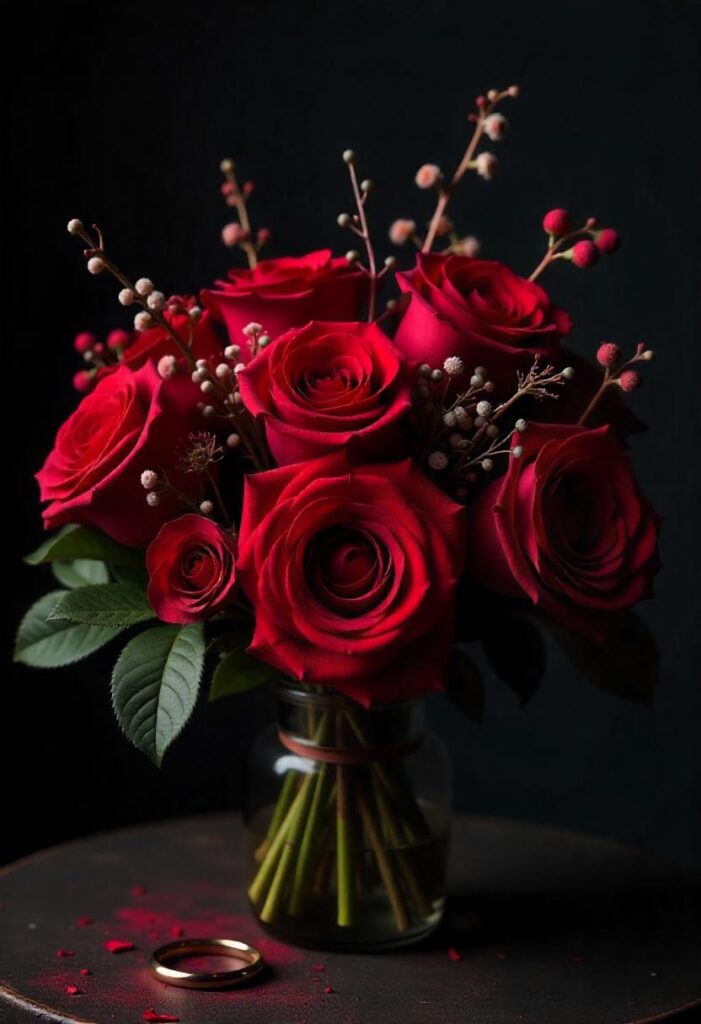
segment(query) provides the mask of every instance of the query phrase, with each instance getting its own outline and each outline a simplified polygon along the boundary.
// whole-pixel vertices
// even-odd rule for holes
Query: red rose
[[[149,362],[135,372],[124,366],[99,382],[93,392],[84,397],[76,410],[58,431],[54,448],[36,476],[40,487],[41,500],[51,502],[42,514],[48,529],[72,522],[93,525],[121,543],[137,547],[146,547],[164,521],[173,517],[179,507],[175,499],[165,495],[156,507],[148,507],[139,478],[143,471],[164,469],[173,483],[187,487],[187,481],[177,469],[177,451],[179,444],[193,428],[198,391],[186,374],[180,374],[168,380],[161,380],[153,363]]]
[[[400,423],[411,406],[409,386],[402,375],[402,356],[377,325],[360,323],[311,323],[304,328],[288,331],[260,353],[239,376],[241,393],[248,410],[264,419],[268,445],[277,463],[282,465],[307,460],[350,444],[354,454],[370,459],[386,459],[395,454],[401,439]]]
[[[505,477],[488,485],[468,506],[468,559],[469,572],[485,587],[508,596],[527,597],[563,625],[603,638],[612,613],[621,612],[651,594],[652,578],[660,565],[657,551],[658,517],[640,492],[631,470],[629,457],[607,426],[591,430],[574,426],[529,424],[528,430],[513,441],[524,448],[521,458],[511,457]]]
[[[243,342],[243,328],[250,322],[260,323],[267,334],[274,338],[293,327],[300,327],[312,320],[357,320],[367,295],[367,280],[361,271],[352,267],[345,258],[333,258],[330,250],[319,250],[303,256],[260,261],[254,269],[229,270],[226,281],[218,281],[216,289],[202,291],[202,302],[225,324],[232,343],[242,345],[241,361],[246,362],[250,356]]]
[[[498,389],[512,391],[516,384],[516,371],[529,368],[537,357],[557,362],[560,338],[571,330],[572,323],[568,314],[552,305],[547,294],[539,285],[518,276],[502,263],[455,255],[420,254],[413,271],[396,274],[400,288],[412,298],[396,333],[395,344],[413,360],[440,367],[448,356],[459,356],[463,361],[468,375],[478,366],[484,366]]]
[[[236,556],[235,538],[205,516],[186,514],[165,524],[147,549],[146,564],[149,575],[148,597],[159,618],[164,622],[181,624],[198,622],[216,613],[231,597],[236,584],[235,560]]]
[[[323,458],[246,477],[239,546],[238,577],[256,612],[256,628],[250,652],[296,680],[333,687],[367,706],[441,688],[453,639],[454,593],[464,560],[464,510],[439,491],[410,461],[378,466],[352,466],[343,452]]]

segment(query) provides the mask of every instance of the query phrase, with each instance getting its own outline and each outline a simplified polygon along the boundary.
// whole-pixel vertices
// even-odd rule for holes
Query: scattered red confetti
[[[317,972],[321,972],[325,971],[325,965],[322,963],[313,964],[311,970]]]
[[[89,926],[94,924],[94,920],[87,916],[82,916],[77,919],[76,924],[82,927]]]
[[[91,970],[86,968],[82,968],[84,969],[80,969],[80,975],[84,976],[88,976],[92,974]]]
[[[73,957],[76,953],[72,950],[68,950],[60,949],[56,951],[56,956],[59,958]]]
[[[142,1014],[142,1019],[153,1024],[172,1024],[172,1022],[178,1022],[181,1018],[168,1014],[160,1013],[153,1008],[149,1008]]]
[[[110,953],[120,953],[135,949],[134,943],[127,941],[112,939],[104,942],[103,945]]]
[[[170,928],[170,934],[175,938],[181,938],[184,934],[184,929],[180,926],[175,925]]]
[[[330,985],[326,985],[324,989],[324,993],[327,994],[334,994],[334,990],[333,989]]]
[[[462,954],[457,950],[453,948],[449,948],[448,953],[449,959],[454,962],[459,962],[463,960]]]
[[[138,885],[131,887],[131,894],[136,897],[145,895],[147,893],[147,889],[144,886]]]
[[[70,995],[75,995],[82,994],[80,989],[74,984],[68,984],[66,987],[66,993]]]

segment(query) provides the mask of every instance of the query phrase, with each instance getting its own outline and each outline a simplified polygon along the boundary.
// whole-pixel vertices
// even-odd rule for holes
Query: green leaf
[[[143,589],[129,584],[110,583],[91,586],[83,586],[67,593],[60,599],[51,614],[51,619],[67,619],[71,621],[103,626],[116,626],[122,628],[156,617],[154,610],[150,604]]]
[[[109,582],[109,572],[104,562],[82,559],[78,559],[71,561],[57,561],[52,563],[52,571],[60,583],[71,589],[87,585],[102,584]]]
[[[107,628],[93,625],[77,624],[62,620],[50,620],[49,616],[58,601],[66,596],[67,591],[59,590],[44,595],[29,610],[19,626],[13,660],[38,668],[53,668],[75,663],[102,647],[122,631],[120,627]]]
[[[548,630],[571,662],[590,683],[614,696],[649,707],[652,703],[658,676],[659,658],[655,638],[644,620],[631,611],[620,617],[603,643],[598,642],[570,631],[549,619],[546,623]]]
[[[142,590],[146,590],[149,579],[145,564],[129,566],[113,565],[110,566],[111,574],[115,581],[121,584],[130,584],[138,587]]]
[[[478,724],[483,722],[485,696],[483,680],[480,672],[470,656],[461,647],[454,647],[451,656],[451,661],[446,694],[458,711],[470,720]]]
[[[111,565],[131,566],[143,564],[143,552],[119,544],[105,535],[82,526],[67,525],[56,534],[48,538],[37,550],[25,557],[25,562],[31,565],[37,565],[49,562],[82,559],[103,561]]]
[[[275,670],[264,662],[247,654],[244,649],[239,648],[229,652],[222,658],[214,672],[209,692],[209,700],[213,701],[223,697],[242,693],[266,682],[275,675]]]
[[[204,631],[201,623],[183,627],[166,625],[150,628],[133,639],[125,646],[115,666],[112,678],[112,702],[119,724],[132,743],[159,765],[166,750],[188,721],[196,702],[204,661]]]

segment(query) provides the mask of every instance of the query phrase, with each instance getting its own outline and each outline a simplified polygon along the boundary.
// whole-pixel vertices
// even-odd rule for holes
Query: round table
[[[287,946],[265,935],[247,911],[241,878],[242,827],[233,816],[208,816],[171,821],[94,836],[43,852],[7,867],[0,876],[0,1020],[5,1024],[29,1021],[137,1024],[149,1009],[178,1018],[184,1024],[317,1024],[367,1024],[396,1020],[406,1024],[616,1024],[670,1019],[701,1021],[701,960],[701,872],[674,866],[613,841],[512,821],[457,817],[454,830],[450,910],[445,926],[423,945],[391,953],[363,955],[309,951]],[[260,948],[269,966],[260,983],[239,990],[194,992],[169,987],[151,977],[146,965],[152,948],[182,935],[242,938]],[[115,954],[104,947],[112,939],[135,947]]]

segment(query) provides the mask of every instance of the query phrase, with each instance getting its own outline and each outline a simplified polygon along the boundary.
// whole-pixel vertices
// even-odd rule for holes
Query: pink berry
[[[639,389],[642,384],[642,379],[639,373],[633,370],[625,370],[620,375],[618,382],[622,390],[627,393],[633,392]]]
[[[98,356],[103,356],[105,352],[105,345],[101,342],[97,342],[93,348],[93,352]]]
[[[95,335],[89,332],[80,332],[74,337],[73,346],[75,351],[81,354],[93,348],[96,342]]]
[[[621,355],[621,350],[617,344],[610,342],[603,342],[599,348],[596,355],[597,361],[601,366],[610,368],[615,366],[619,362]]]
[[[595,244],[588,240],[581,240],[574,245],[572,249],[572,262],[578,267],[584,269],[590,268],[596,264],[599,258],[599,251]]]
[[[89,371],[83,370],[79,370],[73,377],[73,387],[80,393],[86,393],[91,390],[93,383],[93,378]]]
[[[235,191],[233,183],[226,181],[221,186],[221,195],[225,196],[231,195]]]
[[[619,233],[614,229],[608,228],[604,228],[596,233],[594,242],[599,251],[606,254],[616,251],[620,245],[620,238]]]
[[[106,341],[108,347],[112,350],[117,350],[125,347],[129,344],[130,336],[128,332],[122,329],[114,329],[108,335]]]
[[[558,236],[566,234],[571,230],[572,225],[569,213],[564,209],[556,208],[549,211],[544,217],[542,223],[543,228],[546,233]]]

